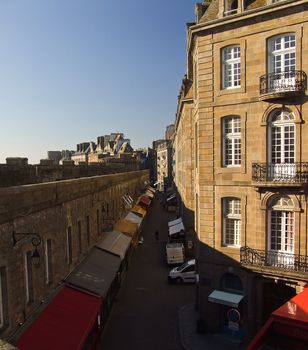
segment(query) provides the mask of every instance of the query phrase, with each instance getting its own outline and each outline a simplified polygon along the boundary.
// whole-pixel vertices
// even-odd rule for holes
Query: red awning
[[[276,337],[276,342],[281,338],[283,343],[286,341],[286,337],[289,337],[289,348],[293,348],[292,343],[296,349],[302,349],[302,347],[298,347],[294,345],[296,341],[300,341],[304,345],[305,350],[308,345],[308,288],[305,289],[273,312],[268,320],[258,332],[248,346],[246,350],[257,350],[262,348],[266,344],[271,343],[273,337]]]
[[[149,206],[151,203],[151,199],[148,197],[144,195],[140,197],[138,201],[138,203],[142,203],[147,206]]]
[[[17,347],[21,350],[77,350],[82,349],[83,344],[87,338],[96,322],[101,308],[101,298],[96,296],[84,293],[68,287],[64,287],[57,295],[47,307],[22,335],[17,342]]]
[[[272,313],[273,316],[276,316],[286,318],[290,320],[306,322],[308,326],[308,288],[305,288],[303,292],[300,293],[291,299],[286,303]]]

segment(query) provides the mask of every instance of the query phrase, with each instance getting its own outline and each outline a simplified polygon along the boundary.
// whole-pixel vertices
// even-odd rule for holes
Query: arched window
[[[295,147],[296,141],[294,117],[293,113],[285,109],[276,109],[269,118],[269,130],[268,134],[269,140],[268,144],[269,148],[268,152],[269,158],[269,165],[270,169],[269,174],[273,180],[283,180],[294,179],[296,175],[295,158]]]
[[[282,265],[288,265],[293,263],[295,232],[295,227],[294,204],[291,198],[287,196],[283,196],[273,201],[268,209],[268,262],[272,265],[276,266],[277,264]]]
[[[230,273],[228,272],[223,275],[220,282],[221,286],[220,285],[221,290],[234,293],[242,293],[243,291],[243,287],[241,279],[236,275],[234,273]]]
[[[241,203],[240,199],[236,198],[223,198],[222,202],[223,212],[223,237],[222,241],[224,246],[231,246],[238,247],[240,246],[241,226]]]
[[[225,89],[238,88],[241,84],[241,53],[239,45],[232,45],[222,49],[222,88]]]
[[[241,166],[241,121],[240,117],[236,116],[229,116],[223,118],[222,127],[222,141],[223,151],[222,149],[223,157],[223,166]]]

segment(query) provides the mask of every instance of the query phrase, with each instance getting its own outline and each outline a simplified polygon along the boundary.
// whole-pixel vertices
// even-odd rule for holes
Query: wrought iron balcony
[[[308,272],[308,257],[303,255],[291,254],[287,253],[283,253],[275,251],[269,251],[253,249],[247,246],[245,246],[240,248],[240,260],[241,264],[254,266],[259,267],[268,267],[275,268],[287,271],[298,272]]]
[[[285,163],[281,164],[265,163],[252,163],[252,181],[259,183],[268,183],[272,185],[277,184],[302,185],[301,184],[308,183],[308,162],[299,162],[295,163]]]
[[[303,94],[307,88],[307,76],[305,72],[297,70],[293,70],[288,72],[272,73],[266,74],[260,77],[260,100],[268,100],[276,98],[297,96]]]

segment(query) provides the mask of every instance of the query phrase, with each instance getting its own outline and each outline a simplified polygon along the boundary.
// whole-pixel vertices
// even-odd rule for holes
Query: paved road
[[[109,350],[131,349],[136,350],[182,350],[179,339],[178,328],[178,307],[193,302],[195,293],[194,285],[184,285],[168,284],[167,275],[170,268],[166,266],[164,249],[167,238],[167,222],[175,216],[165,212],[159,204],[160,199],[156,197],[143,229],[144,244],[139,246],[135,252],[126,278],[118,295],[98,348]],[[155,240],[155,229],[159,229],[159,242]]]

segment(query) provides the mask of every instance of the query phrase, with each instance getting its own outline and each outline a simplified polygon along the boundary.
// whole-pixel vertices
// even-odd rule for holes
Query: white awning
[[[185,228],[182,222],[178,224],[176,225],[172,225],[174,226],[169,227],[169,234],[170,236],[181,232],[182,230],[184,235]]]
[[[123,196],[122,197],[123,200],[127,206],[130,206],[131,204],[125,195]]]
[[[168,222],[168,227],[170,227],[176,225],[180,223],[182,223],[182,218],[179,218]]]
[[[154,194],[150,191],[148,189],[145,193],[145,195],[151,198],[154,198]]]
[[[208,296],[208,300],[211,302],[212,302],[229,306],[234,307],[238,307],[238,305],[243,298],[243,295],[236,294],[227,292],[224,292],[219,290],[215,290]]]
[[[139,228],[141,224],[143,219],[134,213],[133,212],[129,212],[125,218],[125,220],[132,221],[130,222],[137,223],[138,225]]]
[[[171,196],[167,198],[167,201],[171,201],[170,200],[175,198],[177,196],[175,194],[171,195]]]

